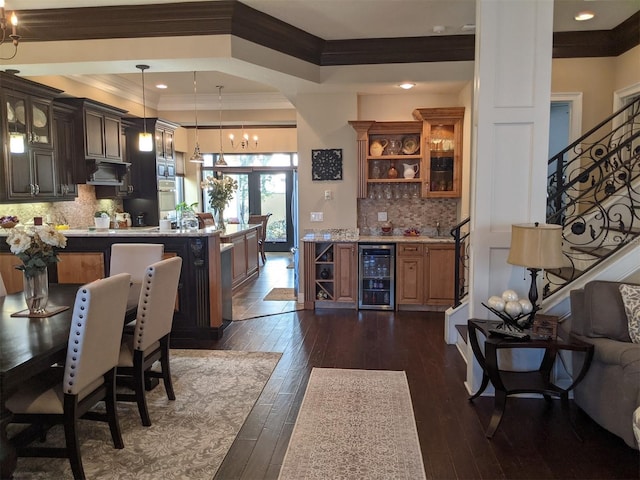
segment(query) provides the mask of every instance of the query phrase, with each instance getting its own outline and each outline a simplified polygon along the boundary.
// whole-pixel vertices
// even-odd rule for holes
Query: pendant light
[[[217,160],[215,165],[222,166],[228,165],[224,159],[223,150],[222,125],[222,90],[223,86],[217,86],[219,94],[218,98],[219,102],[219,130],[220,152]]]
[[[193,79],[194,91],[194,102],[195,124],[195,142],[194,153],[190,158],[190,162],[195,163],[204,163],[204,159],[200,151],[198,139],[198,128],[197,105],[197,81],[196,74],[195,70],[193,74],[194,80]]]
[[[142,82],[143,111],[143,131],[139,135],[139,151],[144,152],[149,152],[153,151],[153,137],[151,133],[147,132],[146,123],[146,99],[145,92],[144,71],[149,68],[149,65],[140,64],[135,67],[141,70]]]

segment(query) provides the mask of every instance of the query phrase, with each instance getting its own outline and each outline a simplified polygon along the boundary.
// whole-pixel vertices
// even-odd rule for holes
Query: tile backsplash
[[[378,212],[386,212],[388,220],[393,224],[393,235],[402,235],[405,229],[416,228],[425,235],[434,236],[438,234],[437,227],[439,222],[440,234],[447,235],[452,227],[458,223],[457,215],[458,199],[424,199],[420,198],[382,199],[367,199],[358,199],[358,226],[361,235],[380,235],[382,222],[378,221]]]
[[[0,204],[0,216],[7,215],[13,215],[17,216],[21,224],[33,224],[33,217],[42,217],[44,221],[56,224],[67,224],[72,227],[85,228],[94,224],[94,215],[97,210],[107,210],[111,215],[118,210],[122,211],[122,201],[115,200],[96,199],[94,186],[88,185],[78,185],[78,196],[74,201],[6,204]]]

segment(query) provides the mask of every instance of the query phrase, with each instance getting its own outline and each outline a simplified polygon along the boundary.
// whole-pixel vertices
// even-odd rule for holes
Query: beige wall
[[[614,89],[619,90],[640,83],[640,45],[639,45],[616,58],[614,62],[615,67],[614,74]]]
[[[551,89],[553,93],[583,92],[583,106],[582,129],[586,132],[612,113],[612,96],[614,89],[614,68],[615,62],[613,58],[584,58],[580,59],[557,59],[552,62],[552,85]]]

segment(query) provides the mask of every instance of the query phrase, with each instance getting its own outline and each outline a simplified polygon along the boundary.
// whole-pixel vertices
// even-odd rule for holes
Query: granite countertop
[[[303,242],[347,242],[370,243],[384,244],[389,243],[454,243],[455,241],[450,235],[433,237],[420,235],[419,236],[387,235],[374,236],[356,235],[336,235],[328,233],[326,234],[307,234],[302,239]]]
[[[118,229],[98,230],[92,227],[90,228],[73,228],[59,231],[66,237],[111,237],[116,236],[139,237],[161,237],[165,236],[204,237],[219,235],[223,231],[212,227],[208,227],[203,229],[191,230],[180,230],[174,229],[172,230],[160,231],[158,227],[134,227]],[[0,229],[0,236],[7,236],[9,231],[8,229]]]

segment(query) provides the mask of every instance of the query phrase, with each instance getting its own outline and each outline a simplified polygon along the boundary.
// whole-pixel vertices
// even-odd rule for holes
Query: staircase
[[[543,294],[545,298],[565,288],[604,262],[635,248],[624,248],[634,245],[639,248],[638,239],[640,232],[640,96],[599,124],[549,160],[547,212],[547,222],[563,225],[563,251],[569,265],[565,268],[547,271]]]
[[[570,313],[568,297],[571,289],[580,287],[594,278],[623,279],[640,269],[640,96],[603,121],[549,160],[549,173],[547,185],[547,223],[563,225],[563,252],[567,260],[567,267],[545,271],[543,294],[543,308],[545,312],[563,317]],[[450,232],[456,240],[456,250],[462,273],[457,282],[456,302],[446,313],[445,340],[448,344],[457,343],[461,352],[463,348],[457,326],[462,323],[466,325],[468,306],[465,297],[468,291],[467,274],[468,242],[464,242],[468,234],[460,230],[469,223],[467,218]]]

